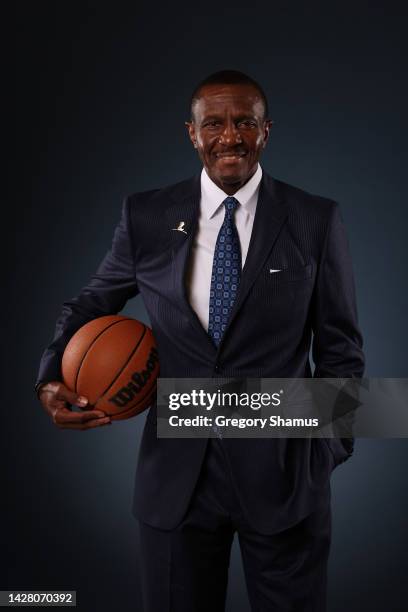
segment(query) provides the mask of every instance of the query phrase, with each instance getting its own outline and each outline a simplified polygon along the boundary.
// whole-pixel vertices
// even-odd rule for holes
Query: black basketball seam
[[[115,325],[124,321],[133,320],[130,318],[126,318],[124,319],[120,319],[119,321],[115,321],[111,323],[105,328],[100,332],[98,334],[92,341],[91,343],[82,357],[76,376],[75,381],[75,392],[77,392],[77,385],[80,372],[82,366],[87,354],[93,345],[100,336],[107,330],[114,325]]]
[[[146,334],[147,328],[144,324],[142,324],[144,329],[143,328],[143,332],[136,345],[129,355],[128,359],[126,361],[122,367],[105,390],[98,398],[94,404],[95,407],[97,403],[104,395],[105,395],[114,384],[121,374],[126,367],[129,363],[134,354],[138,348],[143,339]]]

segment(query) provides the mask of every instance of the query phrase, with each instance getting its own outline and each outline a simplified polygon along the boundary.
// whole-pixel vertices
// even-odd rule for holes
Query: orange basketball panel
[[[103,396],[96,403],[95,408],[99,409],[113,416],[123,415],[135,407],[135,413],[140,412],[149,406],[152,393],[156,390],[156,381],[159,371],[159,363],[157,350],[151,330],[146,327],[146,332],[137,349],[131,357],[123,370]],[[128,418],[124,416],[119,418]]]
[[[102,333],[96,339],[91,345],[88,351],[84,356],[76,381],[76,391],[88,398],[90,405],[94,405],[97,401],[119,376],[129,360],[132,356],[145,333],[146,327],[137,320],[125,319],[115,324],[110,326]]]
[[[85,324],[72,336],[65,349],[62,360],[62,370],[63,382],[71,391],[75,391],[76,380],[78,372],[84,357],[90,347],[97,337],[108,327],[128,318],[120,315],[107,315],[95,319]]]

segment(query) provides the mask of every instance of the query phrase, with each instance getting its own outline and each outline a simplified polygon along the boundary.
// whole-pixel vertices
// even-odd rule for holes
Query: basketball
[[[111,416],[111,420],[127,419],[140,413],[150,405],[156,389],[156,382],[159,370],[158,353],[151,329],[139,321],[124,316],[110,315],[97,318],[82,326],[71,338],[64,352],[62,362],[62,375],[65,386],[88,399],[90,407],[101,410]]]

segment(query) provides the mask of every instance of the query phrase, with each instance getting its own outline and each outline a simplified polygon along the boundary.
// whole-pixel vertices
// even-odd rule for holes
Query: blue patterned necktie
[[[214,253],[210,292],[209,309],[209,319],[208,332],[217,348],[227,325],[230,313],[237,295],[241,274],[241,252],[239,238],[234,219],[234,212],[239,203],[234,197],[228,197],[222,202],[225,206],[225,217],[217,238]]]

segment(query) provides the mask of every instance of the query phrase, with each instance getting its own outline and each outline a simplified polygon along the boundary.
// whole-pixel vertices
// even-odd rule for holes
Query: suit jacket
[[[140,293],[147,309],[158,348],[161,376],[186,378],[237,377],[303,378],[312,376],[309,355],[311,346],[316,377],[362,377],[364,368],[361,334],[358,327],[353,276],[347,240],[337,204],[274,179],[264,171],[247,259],[243,269],[238,295],[226,330],[218,349],[214,345],[189,304],[184,279],[198,218],[200,195],[200,175],[162,189],[135,194],[126,198],[111,247],[93,277],[76,297],[64,303],[53,341],[43,354],[37,381],[61,380],[61,358],[66,344],[77,329],[95,317],[119,312],[128,300]],[[223,439],[225,448],[242,506],[254,528],[263,533],[274,533],[295,523],[314,510],[330,490],[330,475],[333,468],[350,456],[352,449],[338,439]],[[153,404],[146,419],[137,465],[133,509],[135,516],[157,528],[172,529],[182,520],[197,481],[207,445],[208,439],[158,439],[156,433],[156,408]],[[174,230],[184,220],[186,233]],[[280,269],[280,273],[270,274],[269,269]]]

